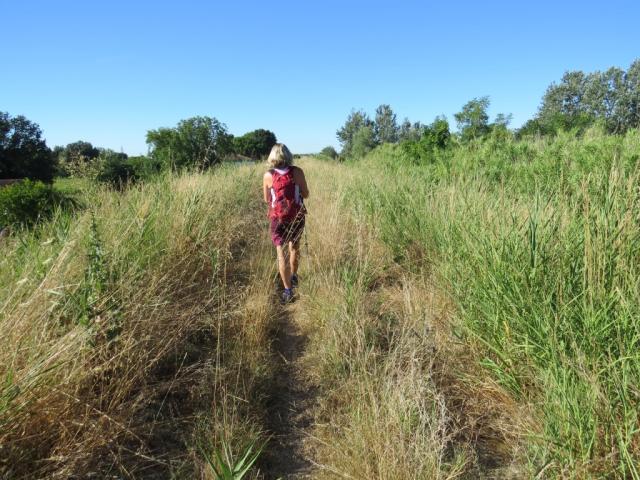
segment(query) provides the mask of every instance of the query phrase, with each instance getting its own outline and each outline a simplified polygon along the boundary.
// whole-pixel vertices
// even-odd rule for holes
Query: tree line
[[[225,160],[250,159],[259,159],[266,156],[277,141],[275,134],[267,129],[258,129],[237,137],[228,132],[226,125],[213,117],[201,116],[182,120],[174,127],[148,130],[146,139],[149,149],[148,155],[130,157],[125,153],[97,147],[86,141],[77,141],[64,146],[48,147],[37,124],[22,116],[13,116],[5,112],[0,112],[0,178],[27,178],[50,183],[55,176],[76,176],[89,177],[109,183],[122,183],[151,175],[165,169],[208,168]]]
[[[372,120],[364,110],[352,110],[345,123],[336,133],[341,146],[341,157],[346,158],[361,158],[378,145],[389,143],[400,143],[407,152],[421,156],[426,151],[437,149],[444,149],[449,146],[454,135],[450,130],[449,121],[443,116],[437,116],[431,124],[424,124],[420,121],[412,122],[406,118],[399,125],[397,116],[389,105],[383,104],[378,107]],[[488,110],[490,102],[488,97],[473,98],[463,106],[462,110],[454,115],[459,129],[458,139],[464,142],[485,137],[492,132],[505,132],[511,119],[510,115],[498,114],[493,122],[489,122]]]
[[[475,98],[466,103],[454,116],[458,129],[457,133],[451,133],[447,119],[443,116],[437,117],[432,123],[427,125],[405,119],[398,124],[397,116],[388,104],[379,105],[372,119],[364,110],[351,110],[344,125],[337,130],[336,135],[341,147],[340,157],[345,158],[360,158],[378,145],[389,143],[399,143],[406,152],[416,157],[422,157],[435,150],[447,148],[454,140],[461,143],[484,139],[491,136],[520,138],[529,135],[547,136],[556,134],[561,131],[572,131],[579,135],[593,125],[601,125],[608,133],[619,134],[634,128],[640,128],[640,58],[626,70],[614,67],[602,72],[598,71],[586,74],[581,71],[566,72],[559,83],[552,83],[547,89],[535,116],[518,129],[512,130],[508,128],[512,118],[511,114],[498,113],[491,122],[488,113],[490,102],[489,96]]]
[[[567,71],[560,81],[549,86],[544,95],[540,107],[536,116],[523,125],[518,133],[523,134],[535,133],[542,134],[551,134],[562,129],[582,129],[597,122],[601,123],[611,134],[623,133],[628,130],[640,127],[640,59],[636,59],[626,71],[616,67],[612,67],[603,72],[598,71],[586,74],[581,71]]]

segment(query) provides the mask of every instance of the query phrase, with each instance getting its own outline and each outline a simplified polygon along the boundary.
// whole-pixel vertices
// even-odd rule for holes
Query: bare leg
[[[297,242],[289,242],[290,266],[291,271],[292,275],[297,273],[299,264],[300,252],[300,245],[299,241]]]
[[[283,283],[285,288],[289,289],[292,288],[291,281],[291,266],[288,260],[287,255],[283,246],[276,246],[277,250],[279,272]]]

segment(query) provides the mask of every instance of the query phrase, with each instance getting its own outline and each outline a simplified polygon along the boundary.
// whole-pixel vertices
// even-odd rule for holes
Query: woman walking
[[[284,291],[282,295],[282,303],[291,303],[294,298],[294,289],[298,283],[297,273],[299,264],[300,250],[300,239],[304,229],[306,209],[302,200],[308,198],[309,192],[303,170],[297,166],[293,166],[293,156],[285,144],[278,143],[273,146],[267,161],[269,170],[263,176],[263,197],[269,208],[269,212],[271,239],[277,250],[279,272],[284,286]]]

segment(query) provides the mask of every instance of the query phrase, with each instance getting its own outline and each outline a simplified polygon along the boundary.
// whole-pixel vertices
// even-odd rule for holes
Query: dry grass
[[[259,225],[257,199],[245,193],[259,186],[259,172],[249,168],[236,168],[205,175],[186,175],[135,188],[122,195],[104,190],[91,199],[95,207],[76,218],[60,216],[33,233],[26,233],[4,244],[0,270],[0,330],[4,341],[0,350],[0,472],[7,478],[64,478],[114,475],[127,478],[200,475],[201,462],[197,444],[209,448],[223,441],[239,445],[260,431],[260,409],[250,399],[264,378],[269,357],[266,335],[270,315],[265,284],[266,271],[254,268],[255,253],[246,248],[255,237]]]

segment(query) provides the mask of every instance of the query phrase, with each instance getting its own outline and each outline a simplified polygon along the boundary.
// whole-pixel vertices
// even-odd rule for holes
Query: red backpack
[[[272,177],[272,185],[271,192],[272,198],[269,210],[269,218],[285,223],[291,222],[304,216],[304,210],[301,198],[298,192],[298,188],[294,181],[294,167],[289,167],[285,173],[280,173],[274,169],[270,170]]]

